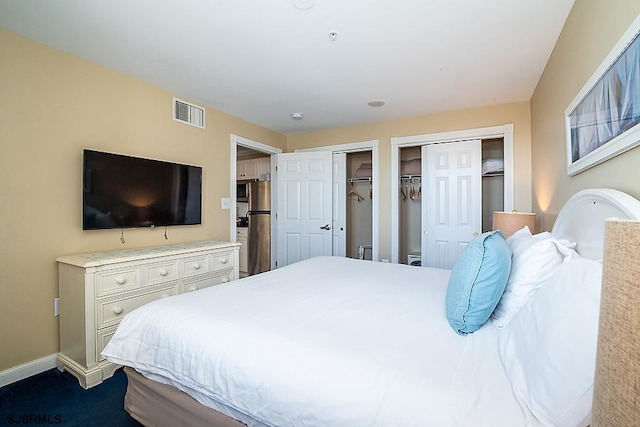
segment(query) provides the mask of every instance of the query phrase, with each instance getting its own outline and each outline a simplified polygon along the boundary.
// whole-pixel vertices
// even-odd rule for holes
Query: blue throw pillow
[[[510,272],[512,252],[503,235],[498,231],[491,231],[476,237],[466,246],[452,271],[448,284],[446,299],[446,311],[449,324],[457,333],[462,335],[472,333],[481,327],[489,318],[501,298],[507,283]]]

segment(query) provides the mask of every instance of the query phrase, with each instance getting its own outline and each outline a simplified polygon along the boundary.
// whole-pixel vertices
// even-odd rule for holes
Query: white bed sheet
[[[513,395],[498,352],[497,329],[489,322],[474,334],[459,336],[448,326],[445,314],[445,293],[450,271],[332,257],[318,257],[245,279],[153,302],[137,309],[125,317],[102,354],[112,362],[133,367],[151,379],[176,386],[204,404],[251,425],[292,426],[523,426],[531,424],[530,417],[523,412]]]

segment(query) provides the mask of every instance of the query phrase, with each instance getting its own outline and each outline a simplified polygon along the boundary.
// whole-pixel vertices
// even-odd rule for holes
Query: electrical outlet
[[[54,315],[55,317],[59,316],[60,313],[59,298],[55,298],[54,301]]]

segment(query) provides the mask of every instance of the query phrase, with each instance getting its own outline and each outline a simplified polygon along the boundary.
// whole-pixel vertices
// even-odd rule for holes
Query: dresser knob
[[[163,269],[162,268],[159,272],[160,275],[163,276],[167,276],[168,272],[167,270]]]
[[[198,290],[198,287],[196,286],[190,286],[189,289],[189,291],[194,291]]]
[[[193,267],[195,270],[199,270],[201,267],[199,263],[195,263],[194,262]]]
[[[229,279],[226,277],[222,279],[222,283],[226,283],[229,282]]]
[[[117,283],[121,285],[125,283],[126,283],[126,278],[122,277],[118,277],[116,280]]]
[[[229,260],[225,257],[223,258],[221,258],[220,261],[222,264],[226,264],[228,261]]]
[[[162,294],[161,297],[162,298],[166,298],[170,296],[171,295],[164,293],[166,294]]]
[[[121,314],[123,310],[120,306],[114,306],[113,309],[113,313],[117,315]]]

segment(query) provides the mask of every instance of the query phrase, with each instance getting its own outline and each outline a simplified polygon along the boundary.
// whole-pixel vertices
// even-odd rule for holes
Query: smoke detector
[[[296,113],[292,113],[291,116],[292,119],[297,121],[302,120],[304,114],[297,112]]]

